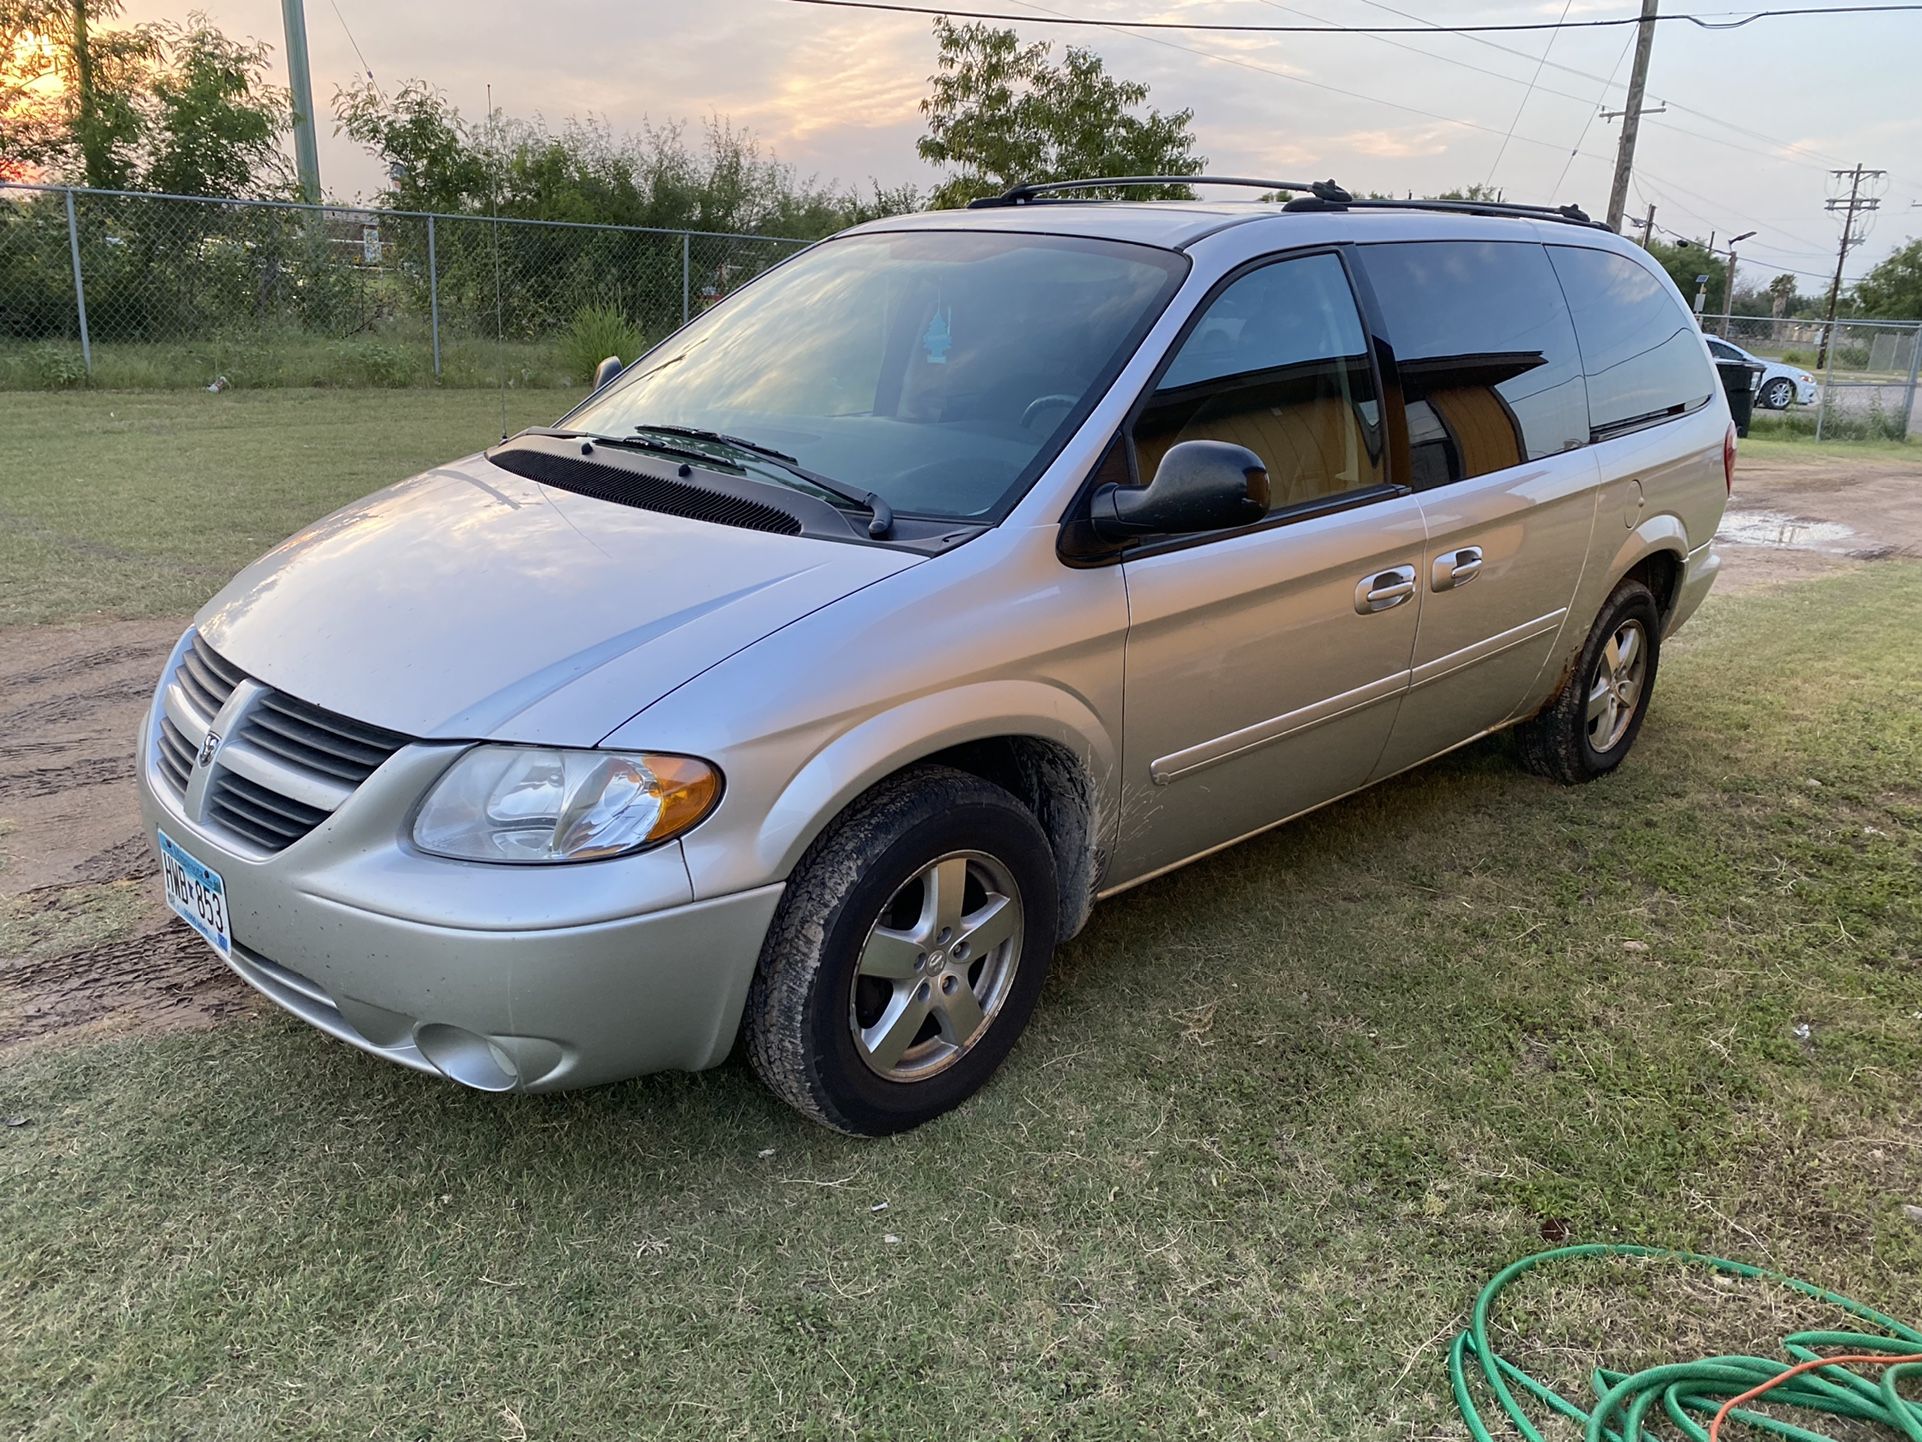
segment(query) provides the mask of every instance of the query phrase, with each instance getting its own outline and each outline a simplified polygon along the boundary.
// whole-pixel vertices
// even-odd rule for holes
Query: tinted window
[[[1549,248],[1567,296],[1579,336],[1588,385],[1591,422],[1596,436],[1690,409],[1708,399],[1714,384],[1693,317],[1662,278],[1627,256],[1583,248],[1556,246]]]
[[[807,469],[856,489],[874,491],[905,513],[961,518],[997,514],[1040,471],[1178,286],[1186,262],[1170,253],[1136,245],[1011,233],[914,232],[855,236],[826,242],[773,271],[663,342],[566,419],[569,427],[623,435],[642,425],[676,425],[729,433],[786,452]],[[716,457],[774,481],[803,485],[781,466],[719,448]]]
[[[1728,344],[1712,339],[1708,343],[1712,354],[1719,359],[1737,360],[1741,358],[1741,354]]]
[[[1269,508],[1278,509],[1377,485],[1383,480],[1380,424],[1366,338],[1345,270],[1337,257],[1323,254],[1282,261],[1240,276],[1213,299],[1182,344],[1134,431],[1139,474],[1148,480],[1171,445],[1199,438],[1243,445],[1261,457],[1269,472]]]
[[[1543,248],[1526,242],[1423,242],[1362,247],[1364,264],[1385,316],[1400,372],[1412,445],[1415,486],[1427,487],[1495,471],[1586,443],[1589,433],[1578,350],[1565,299]]]

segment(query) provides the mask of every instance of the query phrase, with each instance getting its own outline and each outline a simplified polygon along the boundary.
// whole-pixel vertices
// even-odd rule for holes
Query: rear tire
[[[1613,771],[1625,759],[1640,731],[1653,691],[1659,659],[1661,615],[1650,590],[1638,580],[1626,579],[1616,587],[1592,627],[1571,674],[1547,708],[1517,728],[1523,764],[1533,772],[1565,784],[1582,784]]]
[[[1039,999],[1057,933],[1056,869],[1049,842],[1033,816],[1008,791],[948,766],[922,766],[880,783],[829,825],[797,865],[768,934],[747,1001],[745,1032],[750,1065],[775,1094],[812,1119],[850,1134],[877,1136],[907,1130],[954,1108],[981,1088],[1013,1047]]]

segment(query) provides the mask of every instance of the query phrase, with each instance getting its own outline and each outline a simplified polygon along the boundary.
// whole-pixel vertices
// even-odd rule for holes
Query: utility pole
[[[282,0],[297,176],[303,200],[311,204],[320,201],[320,182],[303,0]]]
[[[1643,229],[1641,244],[1645,250],[1651,246],[1656,206],[1651,201],[1648,206],[1647,213],[1642,223]]]
[[[1844,214],[1843,228],[1836,267],[1827,302],[1823,334],[1815,365],[1816,370],[1823,370],[1827,363],[1847,253],[1855,242],[1854,223],[1858,213],[1872,212],[1879,209],[1880,199],[1860,195],[1863,180],[1883,177],[1887,172],[1880,170],[1865,170],[1859,161],[1852,170],[1835,170],[1830,173],[1837,178],[1846,177],[1851,181],[1847,201],[1835,198],[1826,201],[1826,209]]]
[[[1623,123],[1606,221],[1610,228],[1619,231],[1624,217],[1631,171],[1638,134],[1659,0],[1642,0],[1633,67],[1625,109],[1620,113]]]
[[[1731,237],[1728,243],[1729,249],[1726,279],[1725,298],[1722,333],[1726,339],[1731,334],[1737,263],[1736,245],[1756,235],[1756,230]]]

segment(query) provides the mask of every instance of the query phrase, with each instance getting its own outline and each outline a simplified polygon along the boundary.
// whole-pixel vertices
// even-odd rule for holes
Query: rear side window
[[[1716,383],[1703,354],[1701,338],[1691,315],[1659,277],[1627,256],[1585,248],[1551,245],[1549,251],[1564,288],[1579,337],[1587,382],[1592,434],[1597,439],[1693,409],[1708,399]]]
[[[1585,444],[1589,437],[1580,354],[1564,295],[1542,246],[1533,243],[1441,241],[1362,246],[1361,255],[1390,332],[1405,400],[1416,488],[1427,488],[1488,473]]]

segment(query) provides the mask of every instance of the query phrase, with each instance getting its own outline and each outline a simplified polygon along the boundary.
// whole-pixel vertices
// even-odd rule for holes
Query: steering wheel
[[[1052,406],[1072,407],[1080,400],[1079,396],[1063,393],[1052,393],[1038,397],[1027,405],[1021,417],[1021,425],[1025,428],[1030,428],[1037,414]]]

